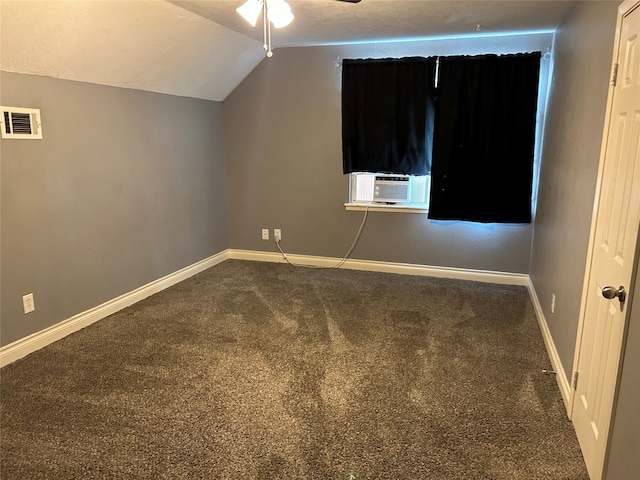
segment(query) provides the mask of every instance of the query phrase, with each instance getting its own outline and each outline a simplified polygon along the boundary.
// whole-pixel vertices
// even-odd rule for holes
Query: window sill
[[[361,203],[345,203],[344,205],[346,210],[351,211],[364,211],[368,209],[370,211],[404,213],[428,213],[428,208],[427,204],[421,203],[391,204]]]

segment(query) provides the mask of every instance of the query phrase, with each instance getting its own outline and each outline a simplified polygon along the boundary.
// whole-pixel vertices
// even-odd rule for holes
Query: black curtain
[[[396,59],[343,60],[342,83],[342,125],[343,173],[360,172],[385,172],[402,174],[423,175],[430,173],[431,163],[434,105],[435,58],[412,57]]]
[[[442,57],[439,66],[439,80],[434,130],[432,178],[429,218],[447,220],[463,220],[481,222],[530,223],[534,149],[540,56],[540,52],[530,54]]]

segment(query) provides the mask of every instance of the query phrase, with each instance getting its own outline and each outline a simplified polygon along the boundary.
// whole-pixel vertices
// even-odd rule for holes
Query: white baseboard
[[[152,282],[38,332],[0,348],[0,367],[4,366],[137,302],[153,294],[161,291],[200,272],[229,259],[285,263],[282,254],[269,252],[229,249]],[[443,267],[437,267],[413,264],[360,260],[347,260],[341,268],[369,271],[470,280],[491,283],[527,286],[533,292],[528,275],[511,273]],[[337,258],[288,254],[287,257],[293,262],[300,264],[330,267],[336,265],[341,259]],[[543,330],[546,345],[553,347],[548,330]],[[559,362],[554,367],[558,372]],[[541,309],[537,305],[536,314]]]
[[[27,355],[116,312],[146,298],[230,258],[227,250],[219,253],[138,288],[45,329],[18,340],[12,343],[0,348],[0,368]]]
[[[571,385],[562,365],[545,317],[538,297],[534,287],[530,279],[527,284],[539,325],[551,363],[552,368],[556,373],[556,378],[568,417],[570,417],[571,413],[572,392]]]
[[[350,259],[346,261],[341,268],[369,271],[448,278],[479,281],[489,283],[529,286],[528,274],[522,274],[502,272],[445,267],[441,267],[413,264]],[[285,263],[281,253],[231,249],[229,254],[232,259]],[[342,260],[338,258],[290,254],[286,255],[293,263],[315,266],[330,267],[335,265]]]

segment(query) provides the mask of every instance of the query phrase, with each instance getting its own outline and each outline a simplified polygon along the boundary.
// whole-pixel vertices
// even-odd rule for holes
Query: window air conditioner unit
[[[355,172],[351,174],[351,202],[358,203],[366,202],[385,203],[411,203],[411,177],[408,175],[400,175],[389,173],[373,173]]]
[[[374,202],[394,204],[397,203],[406,203],[410,201],[410,180],[408,175],[376,175],[374,183],[374,193],[373,198]]]

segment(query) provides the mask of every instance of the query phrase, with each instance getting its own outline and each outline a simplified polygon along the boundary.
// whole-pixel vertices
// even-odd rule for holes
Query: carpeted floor
[[[576,480],[589,479],[571,423],[567,419],[554,376],[540,372],[550,366],[526,288],[443,279],[343,270],[297,269],[288,265],[231,260],[225,262],[3,368],[0,372],[0,478],[7,479],[388,479]]]

